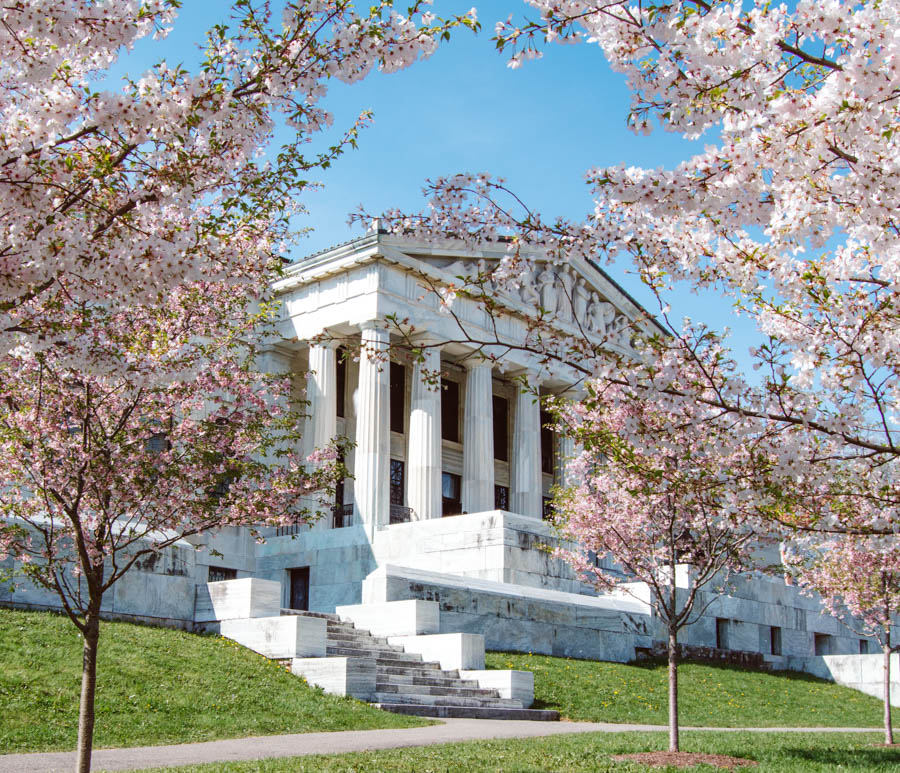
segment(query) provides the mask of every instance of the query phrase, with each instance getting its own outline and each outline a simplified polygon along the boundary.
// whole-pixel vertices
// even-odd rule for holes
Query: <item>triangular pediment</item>
[[[561,265],[540,257],[522,261],[519,274],[509,281],[493,281],[494,272],[500,267],[503,254],[468,255],[412,252],[403,250],[404,257],[417,263],[419,270],[448,286],[473,287],[478,284],[501,304],[531,316],[541,315],[552,324],[564,330],[572,330],[628,348],[633,333],[632,321],[643,316],[643,310],[600,269],[584,260]]]

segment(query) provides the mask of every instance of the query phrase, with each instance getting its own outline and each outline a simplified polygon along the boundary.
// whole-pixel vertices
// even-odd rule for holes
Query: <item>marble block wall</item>
[[[310,611],[333,612],[337,606],[358,604],[361,599],[361,589],[364,578],[375,569],[376,565],[369,539],[361,524],[344,528],[324,530],[305,530],[294,536],[268,536],[265,543],[257,545],[256,566],[257,576],[282,583],[282,606],[289,606],[289,569],[308,566],[310,570]]]
[[[363,603],[391,601],[413,598],[437,602],[440,609],[440,630],[447,633],[462,632],[483,634],[486,649],[535,652],[554,655],[626,662],[634,658],[636,646],[649,647],[651,621],[646,607],[640,603],[611,597],[588,597],[577,594],[443,574],[406,567],[387,565],[380,568],[364,581]]]
[[[551,528],[541,520],[498,510],[392,525],[374,535],[373,554],[378,565],[395,564],[432,571],[500,582],[579,593],[592,593],[590,589],[578,580],[568,564],[551,556],[549,549],[559,544]]]

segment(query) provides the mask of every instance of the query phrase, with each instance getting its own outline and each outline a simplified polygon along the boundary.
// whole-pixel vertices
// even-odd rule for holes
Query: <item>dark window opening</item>
[[[509,511],[509,489],[507,486],[495,485],[494,508],[500,510]]]
[[[294,568],[289,570],[290,591],[289,608],[296,610],[309,610],[310,567],[305,567]]]
[[[452,473],[442,472],[442,514],[443,516],[460,514],[462,509],[461,502],[461,476]]]
[[[208,582],[217,582],[237,579],[237,570],[230,568],[213,566],[209,566],[208,577]]]
[[[338,348],[336,356],[336,415],[341,418],[345,417],[345,400],[347,373],[346,351],[342,348]]]
[[[865,654],[869,654],[869,641],[865,639],[859,639],[859,654],[863,655]]]
[[[393,432],[404,433],[405,407],[405,367],[401,364],[392,362],[390,365],[390,430]]]
[[[729,649],[728,634],[729,619],[716,618],[716,649]]]
[[[542,497],[542,517],[544,520],[548,520],[552,519],[555,513],[555,510],[552,497]]]
[[[494,458],[503,461],[509,461],[508,416],[508,400],[496,395],[492,395],[493,423]]]
[[[540,437],[541,469],[542,473],[553,474],[554,470],[554,434],[551,428],[552,420],[552,416],[546,411],[540,410],[540,425],[541,423]]]
[[[822,634],[816,633],[814,636],[814,654],[817,656],[821,656],[833,654],[833,645],[832,636],[827,634]]]
[[[442,439],[454,442],[459,442],[459,419],[460,397],[460,385],[456,382],[442,379],[441,408],[441,429]]]
[[[405,465],[402,460],[390,459],[390,505],[404,506],[404,487]]]
[[[772,655],[780,656],[782,653],[782,632],[780,627],[772,626],[770,629],[770,651]]]

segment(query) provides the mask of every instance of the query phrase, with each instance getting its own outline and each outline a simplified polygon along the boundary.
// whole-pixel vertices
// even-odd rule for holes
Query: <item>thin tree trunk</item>
[[[890,665],[890,659],[892,647],[888,638],[883,648],[883,691],[884,713],[884,722],[885,744],[894,744],[892,725],[891,706]]]
[[[79,716],[76,773],[89,773],[91,769],[91,761],[95,712],[95,694],[97,657],[99,637],[99,604],[95,610],[92,604],[86,615],[83,637],[83,666]]]
[[[678,702],[677,642],[677,629],[670,627],[668,634],[668,690],[669,712],[669,752],[679,752]]]

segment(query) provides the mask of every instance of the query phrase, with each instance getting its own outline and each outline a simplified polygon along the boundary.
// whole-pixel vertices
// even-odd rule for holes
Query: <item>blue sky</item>
[[[424,205],[421,189],[426,178],[466,171],[501,175],[527,204],[549,218],[559,215],[575,219],[584,217],[593,207],[583,176],[587,168],[623,163],[642,167],[674,166],[702,146],[658,129],[648,136],[636,136],[625,127],[630,98],[622,76],[612,72],[597,46],[549,46],[543,58],[511,71],[491,40],[495,20],[529,12],[523,2],[492,0],[476,4],[483,30],[476,36],[461,29],[433,57],[397,74],[372,76],[352,86],[334,82],[324,104],[335,116],[334,135],[320,138],[323,149],[365,109],[374,111],[374,123],[362,132],[358,149],[345,154],[332,168],[315,175],[325,186],[303,199],[309,213],[297,225],[315,229],[296,248],[297,257],[349,239],[361,233],[347,226],[348,213],[362,204],[370,212],[393,207],[416,211]],[[133,74],[159,58],[191,65],[206,28],[227,18],[228,4],[222,0],[187,0],[171,36],[161,43],[143,43],[122,65]],[[671,298],[674,317],[690,316],[719,329],[728,326],[735,329],[733,345],[740,356],[752,341],[752,327],[735,319],[729,301],[709,292],[699,297],[679,288]],[[651,297],[625,263],[607,269],[632,295],[652,308]],[[435,2],[434,11],[440,15],[467,11],[473,2]]]

